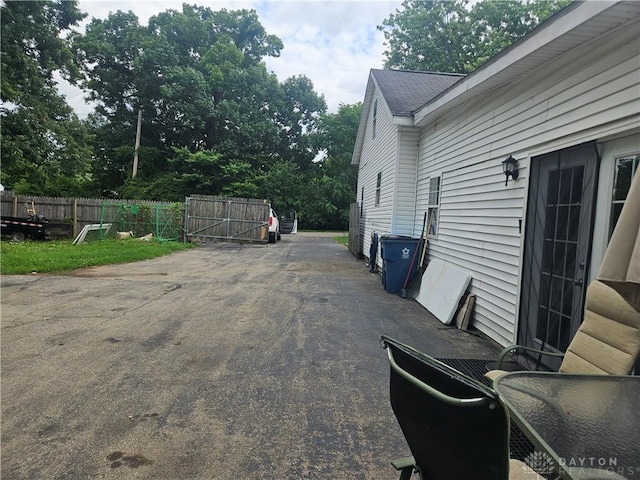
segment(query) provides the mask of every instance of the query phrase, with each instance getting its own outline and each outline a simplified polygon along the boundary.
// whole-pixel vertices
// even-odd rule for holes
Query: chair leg
[[[412,467],[407,467],[401,470],[401,471],[399,480],[410,480],[413,473],[414,468]]]

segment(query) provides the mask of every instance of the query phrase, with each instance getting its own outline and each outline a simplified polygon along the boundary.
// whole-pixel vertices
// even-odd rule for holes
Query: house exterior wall
[[[639,125],[640,59],[636,32],[619,31],[560,57],[479,99],[450,110],[436,121],[424,127],[420,138],[414,231],[427,208],[429,178],[442,174],[437,234],[430,238],[429,255],[470,272],[473,278],[469,289],[476,297],[474,326],[503,345],[513,342],[516,334],[523,240],[526,227],[524,221],[528,188],[537,188],[527,183],[531,157],[588,141],[632,131]],[[520,178],[506,185],[500,162],[511,155],[519,160]]]
[[[396,182],[392,224],[391,233],[399,235],[420,236],[421,223],[418,227],[418,232],[415,231],[416,226],[414,221],[416,201],[416,182],[418,150],[421,129],[400,127],[397,134],[398,158],[395,178]]]
[[[396,188],[396,176],[398,172],[397,151],[398,127],[393,124],[393,116],[376,86],[372,98],[372,104],[377,100],[376,134],[373,138],[373,106],[370,110],[366,125],[358,176],[357,198],[361,205],[361,222],[364,222],[363,241],[363,253],[368,258],[371,241],[371,236],[375,231],[379,236],[392,232],[393,210]],[[380,203],[375,205],[376,197],[377,176],[381,171]],[[382,263],[378,257],[378,266]]]

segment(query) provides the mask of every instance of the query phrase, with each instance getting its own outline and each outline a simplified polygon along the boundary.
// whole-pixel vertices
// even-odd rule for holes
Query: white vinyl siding
[[[577,50],[557,59],[480,99],[452,109],[422,130],[419,154],[416,223],[428,206],[428,178],[442,173],[438,236],[429,243],[429,254],[472,273],[471,291],[476,295],[474,326],[501,344],[511,343],[515,338],[522,238],[525,232],[520,223],[524,218],[525,199],[531,157],[618,132],[637,124],[640,77],[638,73],[638,41],[617,32],[607,39]],[[501,162],[511,154],[519,161],[520,178],[505,187]]]
[[[377,101],[376,118],[376,136],[372,139],[373,119],[373,110],[367,121],[358,176],[358,191],[365,191],[362,206],[362,217],[364,224],[363,252],[365,256],[369,256],[371,235],[376,232],[379,236],[390,233],[392,228],[394,189],[397,164],[397,126],[393,125],[393,118],[383,98],[379,96],[379,90],[375,88],[373,102]],[[376,204],[377,197],[376,193],[378,173],[381,173],[381,183],[379,195],[379,203]],[[377,262],[380,266],[380,258]]]
[[[391,228],[391,233],[400,235],[415,236],[419,236],[420,232],[416,231],[416,227],[420,230],[421,224],[417,227],[414,222],[416,198],[416,179],[418,148],[420,133],[420,129],[411,129],[403,128],[399,130],[397,137],[398,147],[398,157],[396,173],[395,198],[393,212],[393,220]]]

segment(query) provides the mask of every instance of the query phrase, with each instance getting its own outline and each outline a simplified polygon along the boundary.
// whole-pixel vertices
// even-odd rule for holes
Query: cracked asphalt
[[[274,479],[397,479],[389,460],[410,454],[388,402],[388,362],[378,343],[379,334],[391,335],[435,356],[494,359],[499,348],[481,337],[443,326],[416,302],[385,293],[378,275],[369,273],[365,265],[327,235],[284,236],[277,245],[210,244],[157,259],[123,265],[89,268],[62,275],[1,276],[1,322],[2,478],[11,479]]]

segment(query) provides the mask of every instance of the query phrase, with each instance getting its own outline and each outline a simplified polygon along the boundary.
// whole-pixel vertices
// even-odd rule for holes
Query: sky
[[[279,58],[264,58],[268,70],[274,72],[281,82],[294,75],[306,75],[312,82],[317,93],[324,95],[330,113],[336,113],[340,104],[352,104],[363,100],[370,68],[383,68],[384,35],[375,28],[401,7],[401,1],[370,0],[366,1],[352,0],[268,0],[258,1],[236,0],[190,0],[185,2],[207,7],[215,10],[254,9],[267,33],[277,35],[285,45]],[[147,25],[149,17],[168,9],[181,10],[182,0],[139,0],[134,2],[117,0],[78,0],[79,9],[89,15],[80,30],[93,18],[106,19],[110,11],[131,10],[139,19],[140,24]],[[62,82],[60,90],[81,118],[92,111],[92,106],[84,100],[82,91]]]

